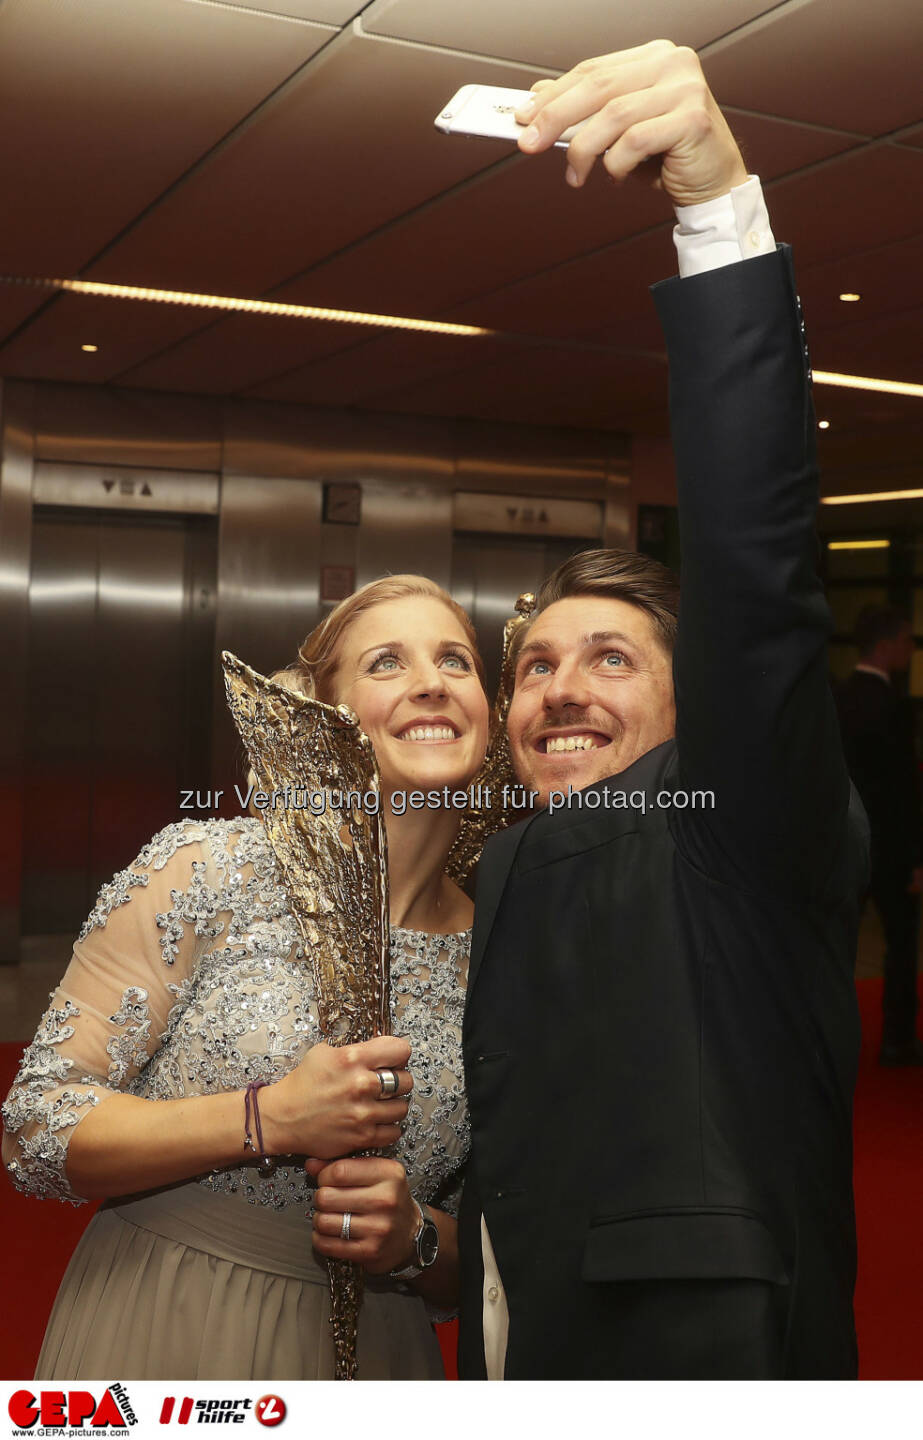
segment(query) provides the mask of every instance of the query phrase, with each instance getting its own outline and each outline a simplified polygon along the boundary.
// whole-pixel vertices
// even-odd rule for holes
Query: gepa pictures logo
[[[99,1400],[89,1390],[41,1390],[36,1394],[26,1389],[15,1391],[8,1402],[8,1414],[13,1424],[20,1431],[33,1435],[69,1432],[97,1434],[107,1429],[124,1429],[138,1422],[123,1386],[117,1383],[109,1386]]]

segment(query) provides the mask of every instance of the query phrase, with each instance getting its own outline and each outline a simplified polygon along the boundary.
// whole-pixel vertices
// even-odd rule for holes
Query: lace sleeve
[[[27,1050],[3,1108],[3,1160],[15,1187],[33,1195],[83,1203],[70,1187],[65,1169],[68,1143],[76,1124],[115,1091],[124,1090],[159,1047],[179,985],[191,972],[209,942],[224,926],[218,915],[218,892],[207,884],[203,845],[195,826],[172,825],[155,837],[128,868],[102,887],[95,906],[79,934],[70,963]]]

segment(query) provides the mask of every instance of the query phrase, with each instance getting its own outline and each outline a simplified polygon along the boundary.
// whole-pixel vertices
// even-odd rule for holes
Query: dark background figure
[[[860,658],[853,672],[839,687],[838,705],[847,765],[867,811],[871,830],[871,878],[869,892],[881,919],[885,937],[883,1029],[880,1063],[887,1065],[923,1064],[923,1047],[916,1036],[918,951],[921,889],[923,885],[923,818],[910,703],[895,685],[893,677],[907,671],[913,654],[913,631],[907,616],[895,606],[868,606],[860,613],[854,631]]]

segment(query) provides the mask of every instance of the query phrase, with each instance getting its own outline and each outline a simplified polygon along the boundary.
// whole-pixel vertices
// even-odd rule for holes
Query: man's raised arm
[[[819,896],[844,835],[849,789],[827,677],[828,612],[815,568],[817,487],[814,419],[802,322],[787,248],[776,250],[758,181],[748,177],[739,149],[705,81],[695,52],[660,42],[583,62],[557,81],[540,81],[518,119],[529,126],[519,143],[529,153],[548,148],[568,126],[584,122],[568,149],[568,183],[581,186],[597,158],[616,181],[642,166],[657,165],[656,180],[677,207],[676,241],[682,276],[653,290],[670,355],[672,434],[677,467],[682,558],[680,622],[674,665],[681,786],[715,792],[714,811],[674,817],[676,840],[698,867],[731,882],[806,898]]]

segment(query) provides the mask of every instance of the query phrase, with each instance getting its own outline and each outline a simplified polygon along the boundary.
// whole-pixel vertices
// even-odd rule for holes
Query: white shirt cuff
[[[673,233],[681,277],[687,277],[762,254],[772,253],[776,247],[759,178],[751,175],[745,183],[730,190],[727,194],[700,204],[675,208],[677,220]]]

